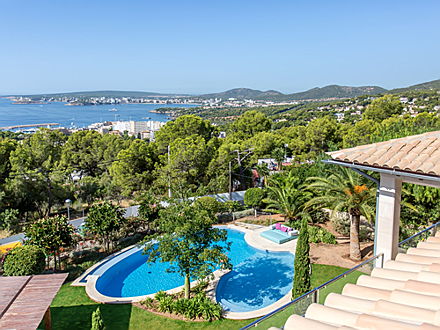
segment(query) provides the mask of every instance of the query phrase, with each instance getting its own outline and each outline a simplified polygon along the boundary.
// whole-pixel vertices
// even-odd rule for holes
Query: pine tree
[[[310,247],[309,242],[308,228],[307,219],[303,218],[301,228],[299,236],[296,247],[294,266],[294,276],[292,294],[292,300],[311,290],[311,268],[309,254]]]
[[[92,325],[91,330],[104,330],[105,328],[101,313],[99,306],[92,314]]]

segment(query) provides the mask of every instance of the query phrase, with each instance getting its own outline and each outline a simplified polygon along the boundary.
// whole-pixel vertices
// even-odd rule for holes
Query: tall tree
[[[361,255],[359,238],[360,218],[362,214],[368,220],[372,220],[374,215],[375,191],[360,175],[349,169],[343,167],[339,168],[334,168],[328,177],[310,177],[307,181],[311,183],[307,186],[318,195],[311,200],[305,205],[308,207],[322,208],[326,207],[331,209],[333,217],[337,216],[339,212],[347,212],[350,217],[350,258],[357,261],[361,259]]]
[[[272,124],[272,120],[268,118],[264,113],[254,110],[250,110],[241,115],[239,118],[230,125],[229,131],[242,139],[251,137],[260,132],[267,131],[271,129]]]
[[[103,202],[105,203],[95,205],[90,208],[89,214],[85,221],[85,227],[88,232],[97,236],[99,240],[103,243],[106,251],[109,252],[111,243],[113,244],[116,238],[116,235],[119,229],[121,228],[123,220],[123,211],[119,207],[112,204],[108,202]]]
[[[153,171],[158,159],[154,143],[149,143],[143,140],[134,140],[127,149],[122,150],[118,153],[116,161],[110,166],[110,172],[114,184],[120,188],[124,196],[130,196],[132,193],[144,190],[153,183]]]
[[[233,268],[226,253],[230,247],[230,243],[226,243],[227,235],[226,231],[212,226],[216,220],[209,212],[198,207],[194,207],[192,203],[188,201],[182,202],[174,202],[160,212],[160,216],[158,220],[159,229],[162,233],[155,238],[155,242],[148,241],[145,248],[145,253],[148,257],[147,262],[154,262],[158,260],[161,262],[168,262],[172,265],[166,271],[179,273],[184,278],[185,298],[190,298],[190,284],[191,278],[198,279],[202,279],[210,275],[216,268],[227,269]]]
[[[167,147],[173,143],[177,139],[184,139],[193,135],[201,137],[207,142],[213,137],[216,130],[214,126],[212,126],[210,122],[194,115],[185,115],[179,117],[175,120],[167,122],[155,135],[155,140],[157,143],[159,152],[164,154],[167,150]]]
[[[370,105],[366,109],[363,115],[363,119],[370,119],[379,122],[390,117],[394,115],[400,115],[403,110],[403,106],[397,96],[389,95],[385,95],[382,97],[374,99]]]
[[[311,266],[309,254],[310,248],[309,243],[308,224],[305,218],[302,220],[301,227],[299,237],[297,241],[295,254],[294,267],[294,275],[292,293],[292,299],[297,298],[311,290]]]
[[[64,189],[64,184],[66,180],[64,172],[59,170],[62,149],[65,141],[65,135],[55,130],[41,129],[35,133],[23,140],[10,155],[11,169],[11,178],[7,181],[6,188],[15,199],[14,203],[17,209],[24,210],[37,210],[41,216],[47,216],[51,211],[52,206],[63,201],[65,196]]]
[[[73,236],[74,230],[72,225],[68,223],[67,217],[63,216],[55,216],[41,219],[32,224],[27,228],[26,233],[27,240],[25,244],[35,245],[45,250],[47,255],[54,254],[54,260],[55,270],[57,267],[57,258],[59,267],[60,265],[60,249],[70,247],[74,244]]]

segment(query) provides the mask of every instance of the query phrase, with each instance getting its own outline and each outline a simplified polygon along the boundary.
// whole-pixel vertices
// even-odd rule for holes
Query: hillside
[[[224,92],[200,95],[203,98],[220,98],[224,100],[229,98],[242,99],[248,99],[265,100],[278,102],[283,101],[308,100],[339,98],[349,98],[364,95],[374,95],[386,92],[386,89],[376,86],[370,86],[354,87],[346,86],[331,85],[320,88],[318,87],[302,92],[289,94],[285,94],[273,90],[263,91],[245,88],[238,88],[229,90]]]
[[[67,97],[76,97],[80,98],[85,97],[130,97],[134,98],[139,97],[165,97],[184,96],[186,95],[168,94],[164,94],[152,92],[132,91],[119,91],[105,90],[103,91],[87,91],[73,92],[59,93],[43,94],[23,95],[27,97],[38,98],[44,97],[47,98],[54,97],[52,98]]]
[[[303,100],[318,99],[341,98],[350,98],[363,95],[373,95],[383,93],[387,90],[378,86],[365,86],[357,87],[345,86],[333,85],[329,85],[321,88],[318,87],[302,92],[285,95],[286,98],[293,100]]]
[[[394,89],[389,92],[395,93],[399,93],[408,91],[423,90],[440,90],[440,79],[436,80],[435,80],[410,86],[409,87]]]
[[[237,88],[229,90],[224,92],[205,94],[198,96],[205,99],[216,98],[227,99],[231,98],[240,99],[260,99],[272,97],[283,96],[284,94],[274,90],[263,91],[246,88]]]

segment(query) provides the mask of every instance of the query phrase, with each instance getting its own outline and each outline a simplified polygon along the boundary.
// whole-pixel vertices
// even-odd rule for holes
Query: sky
[[[21,94],[95,90],[132,90],[197,94],[223,91],[231,88],[244,87],[263,90],[273,89],[286,93],[296,92],[332,84],[352,86],[378,85],[388,89],[410,85],[440,78],[440,38],[440,0],[416,0],[349,0],[275,0],[267,1],[227,0],[181,1],[63,0],[0,0],[0,94]]]

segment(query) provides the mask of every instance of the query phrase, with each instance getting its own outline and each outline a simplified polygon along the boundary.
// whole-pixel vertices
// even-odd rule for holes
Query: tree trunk
[[[190,279],[189,274],[186,274],[185,279],[184,289],[185,293],[185,299],[189,299],[190,297]]]
[[[350,215],[351,220],[350,223],[350,258],[353,260],[357,261],[361,260],[361,256],[359,239],[360,223],[360,215]]]

